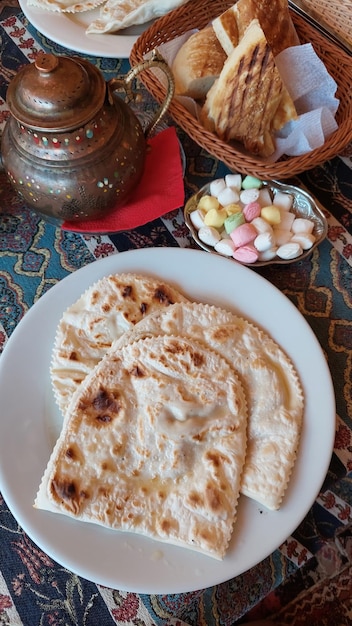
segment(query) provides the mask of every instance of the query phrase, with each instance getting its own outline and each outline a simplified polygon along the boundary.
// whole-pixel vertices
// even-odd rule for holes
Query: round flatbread
[[[248,441],[247,454],[241,488],[242,493],[265,505],[268,509],[278,509],[285,494],[295,461],[300,439],[304,407],[303,391],[298,375],[291,361],[277,343],[265,332],[253,323],[221,308],[205,304],[188,302],[174,305],[165,310],[154,313],[137,324],[132,331],[123,335],[115,344],[115,349],[139,339],[162,334],[183,336],[206,345],[224,357],[237,373],[244,387],[247,398],[248,410]]]
[[[193,549],[219,559],[224,558],[231,536],[235,520],[246,447],[247,412],[245,395],[238,377],[225,359],[208,347],[183,337],[164,336],[147,338],[118,348],[114,345],[76,391],[67,410],[62,430],[46,469],[35,502],[35,507],[65,514],[78,520],[97,523],[113,529],[137,533],[165,542]]]
[[[187,302],[186,298],[177,289],[161,280],[131,273],[125,273],[104,277],[88,288],[82,296],[65,311],[58,326],[52,353],[51,378],[55,398],[63,414],[73,394],[86,376],[102,358],[114,340],[130,329],[139,321],[152,312],[178,302]]]

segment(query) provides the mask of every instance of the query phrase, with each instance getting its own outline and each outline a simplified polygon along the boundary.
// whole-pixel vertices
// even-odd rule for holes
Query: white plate
[[[313,504],[328,470],[333,447],[335,428],[335,401],[331,378],[321,347],[309,326],[291,302],[278,290],[252,270],[230,260],[193,249],[167,248],[147,248],[120,253],[97,261],[71,274],[49,290],[26,314],[11,336],[0,359],[0,387],[1,409],[0,432],[0,489],[10,509],[27,534],[56,561],[83,577],[109,587],[141,593],[165,594],[192,591],[220,583],[242,573],[268,556],[295,530]],[[270,512],[244,496],[240,498],[238,518],[228,554],[222,562],[186,549],[171,546],[131,534],[113,531],[91,524],[78,522],[60,515],[34,509],[32,504],[59,428],[58,415],[52,398],[49,375],[51,352],[56,328],[63,312],[93,282],[110,273],[129,271],[158,276],[180,288],[190,298],[228,307],[259,323],[290,355],[300,375],[304,389],[306,404],[301,444],[293,475],[282,508],[276,512]]]
[[[20,7],[31,24],[41,33],[53,41],[70,50],[84,54],[112,58],[128,58],[134,44],[138,37],[151,23],[133,26],[117,33],[95,34],[87,35],[85,31],[89,24],[95,19],[99,17],[99,7],[92,10],[74,14],[62,13],[46,10],[33,6],[29,6],[27,0],[19,0]]]

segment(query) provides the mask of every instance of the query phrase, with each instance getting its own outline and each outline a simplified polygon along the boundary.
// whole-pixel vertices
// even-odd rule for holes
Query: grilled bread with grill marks
[[[276,150],[272,134],[275,115],[283,101],[291,103],[284,111],[292,113],[291,120],[297,117],[295,108],[283,83],[275,63],[273,54],[258,20],[254,19],[247,28],[239,43],[227,59],[220,75],[208,92],[200,117],[202,124],[209,130],[216,133],[221,139],[227,142],[234,140],[240,141],[249,152],[264,157],[268,157]]]

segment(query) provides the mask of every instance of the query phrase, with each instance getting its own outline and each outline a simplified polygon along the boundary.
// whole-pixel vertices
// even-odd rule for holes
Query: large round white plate
[[[19,0],[20,7],[31,24],[41,33],[53,41],[70,50],[88,55],[111,58],[128,58],[132,48],[139,35],[147,28],[149,24],[132,26],[117,33],[97,34],[86,35],[86,29],[93,20],[99,17],[99,7],[93,10],[77,13],[62,13],[41,9],[37,7],[28,5],[27,0]]]
[[[199,250],[172,248],[147,248],[120,253],[97,261],[71,274],[49,290],[26,314],[11,336],[0,359],[0,387],[1,409],[0,432],[0,489],[15,517],[29,536],[56,561],[85,578],[109,587],[141,593],[174,593],[197,590],[223,582],[242,573],[268,556],[295,530],[314,502],[328,469],[333,447],[335,427],[335,402],[331,377],[319,343],[307,323],[291,302],[278,290],[252,270],[226,259]],[[49,373],[52,346],[57,325],[63,312],[93,282],[110,273],[131,271],[161,277],[180,289],[190,298],[228,307],[261,325],[279,343],[292,359],[300,375],[304,389],[306,403],[302,436],[298,457],[286,497],[280,510],[272,513],[244,496],[240,497],[238,518],[228,553],[222,562],[190,550],[167,545],[133,534],[116,532],[91,524],[78,522],[60,515],[34,509],[33,502],[59,428],[57,411],[52,398]]]

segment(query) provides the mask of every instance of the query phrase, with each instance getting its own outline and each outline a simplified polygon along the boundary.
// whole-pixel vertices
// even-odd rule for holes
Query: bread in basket
[[[352,92],[350,87],[352,79],[352,57],[341,49],[291,8],[291,15],[301,43],[312,43],[315,51],[338,86],[336,96],[340,102],[336,117],[339,128],[327,138],[324,145],[303,155],[291,157],[284,156],[276,162],[271,162],[248,153],[241,148],[224,142],[212,132],[206,130],[194,116],[174,97],[168,112],[176,123],[199,145],[228,166],[230,170],[250,174],[264,180],[288,178],[321,164],[339,154],[352,139]],[[157,20],[142,33],[133,46],[130,56],[130,62],[132,66],[143,60],[146,55],[162,44],[172,40],[192,29],[205,27],[212,20],[233,5],[233,0],[193,0]],[[152,71],[148,70],[139,77],[156,100],[160,102],[165,97],[165,89]]]

